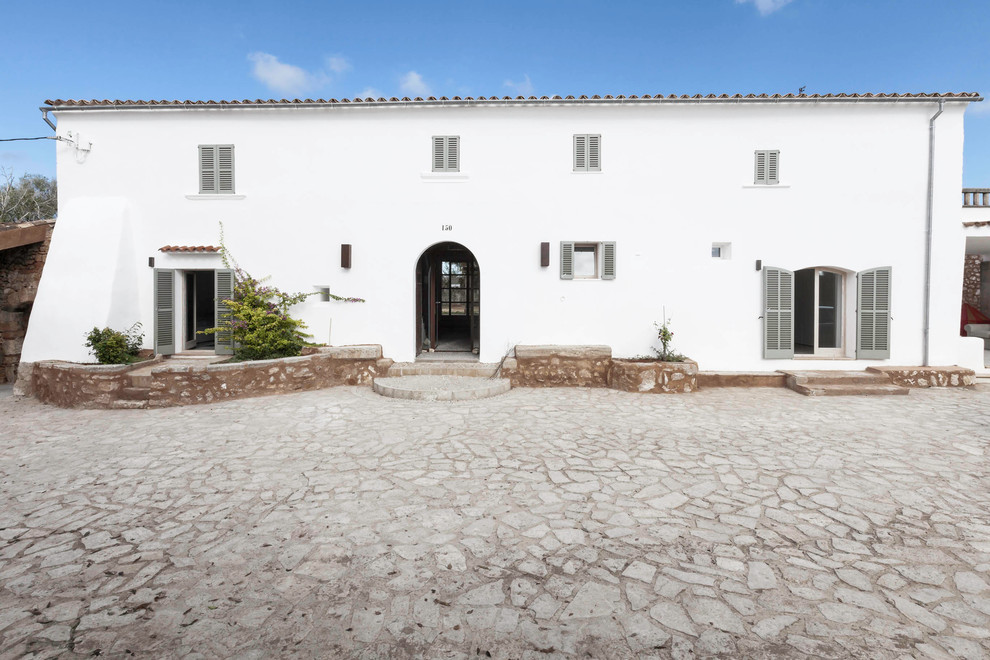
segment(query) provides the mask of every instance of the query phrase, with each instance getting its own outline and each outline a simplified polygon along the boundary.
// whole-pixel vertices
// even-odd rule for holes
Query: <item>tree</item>
[[[54,218],[57,212],[56,182],[44,176],[35,174],[24,174],[16,183],[12,171],[0,168],[0,222],[18,222]]]

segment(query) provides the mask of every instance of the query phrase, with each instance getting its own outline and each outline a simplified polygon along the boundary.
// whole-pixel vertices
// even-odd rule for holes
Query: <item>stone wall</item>
[[[514,387],[607,387],[608,373],[612,360],[610,346],[586,346],[542,345],[528,346],[516,345],[514,358],[505,359],[502,370],[503,377],[508,378]]]
[[[936,367],[917,367],[879,366],[866,368],[868,372],[880,373],[888,376],[893,384],[903,387],[923,388],[932,387],[968,387],[976,384],[975,371],[958,366]]]
[[[31,373],[30,383],[34,396],[45,403],[68,408],[109,408],[119,398],[120,392],[130,384],[129,372],[136,368],[146,366],[147,362],[130,365],[111,365],[83,364],[55,361],[42,361],[30,365]]]
[[[978,309],[980,308],[981,288],[981,267],[982,259],[981,255],[975,254],[965,254],[964,269],[963,296],[962,301],[971,305]]]
[[[273,360],[212,364],[199,367],[177,367],[166,364],[151,371],[150,408],[209,403],[218,401],[318,389],[341,385],[370,385],[375,376],[384,375],[392,363],[391,359],[383,359],[381,345],[321,348],[316,354]]]
[[[624,360],[613,359],[608,372],[608,388],[630,392],[653,393],[689,393],[698,389],[697,375],[698,371],[697,363],[691,361],[673,362]]]
[[[0,383],[16,381],[22,346],[32,305],[34,301],[48,250],[55,220],[25,223],[7,224],[0,226],[0,239],[10,236],[12,240],[0,240]],[[34,242],[17,246],[21,239],[14,238],[15,234],[23,235],[29,233]],[[15,247],[3,247],[12,243]]]

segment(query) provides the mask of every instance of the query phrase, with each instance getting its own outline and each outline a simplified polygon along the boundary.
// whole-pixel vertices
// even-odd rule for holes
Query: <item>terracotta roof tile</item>
[[[160,248],[159,251],[164,252],[198,253],[216,253],[220,251],[220,248],[216,246],[206,246],[202,245],[196,246],[189,246],[167,245]]]
[[[461,104],[473,104],[497,101],[503,102],[526,103],[554,101],[581,101],[603,103],[621,103],[631,101],[717,101],[760,100],[816,101],[829,100],[890,99],[983,101],[982,96],[977,92],[943,93],[843,93],[832,94],[752,94],[706,94],[682,95],[670,94],[616,95],[545,96],[489,97],[421,97],[383,98],[303,99],[207,100],[95,100],[45,100],[46,106],[56,109],[174,107],[197,106],[258,106],[368,104],[372,103],[405,105],[454,103]]]

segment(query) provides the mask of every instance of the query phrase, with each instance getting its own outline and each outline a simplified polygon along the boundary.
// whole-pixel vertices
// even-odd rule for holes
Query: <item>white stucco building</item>
[[[674,346],[706,370],[857,369],[876,364],[982,366],[982,341],[958,336],[965,235],[961,223],[963,113],[979,94],[740,96],[198,102],[49,101],[43,111],[57,123],[59,218],[22,353],[23,362],[51,359],[89,361],[83,338],[92,326],[121,328],[142,321],[148,346],[167,353],[195,346],[197,330],[214,324],[214,297],[226,286],[219,254],[178,248],[219,245],[221,222],[226,246],[245,270],[287,291],[314,291],[367,299],[353,304],[315,296],[295,308],[318,342],[382,344],[386,356],[403,362],[430,348],[476,350],[482,362],[496,362],[515,344],[607,344],[619,358],[650,353],[664,309],[675,334]]]

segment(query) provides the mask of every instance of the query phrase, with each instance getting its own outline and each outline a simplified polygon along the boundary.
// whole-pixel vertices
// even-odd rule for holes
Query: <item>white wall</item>
[[[58,144],[60,217],[23,353],[25,362],[48,358],[86,359],[80,334],[94,325],[144,323],[150,344],[152,309],[150,256],[159,267],[214,268],[213,257],[165,255],[157,250],[165,244],[217,244],[222,221],[228,246],[243,268],[291,291],[329,284],[335,294],[364,297],[367,304],[308,301],[297,308],[317,340],[326,340],[331,317],[333,343],[382,343],[386,356],[410,361],[415,351],[415,262],[426,248],[450,240],[472,249],[482,270],[481,360],[496,361],[515,343],[597,343],[611,345],[616,356],[649,354],[662,308],[673,322],[674,346],[708,370],[771,370],[781,368],[835,368],[835,361],[762,359],[762,277],[754,262],[793,270],[818,266],[854,272],[878,266],[892,266],[892,364],[920,364],[922,356],[922,301],[929,118],[935,103],[701,104],[668,105],[275,108],[58,112],[59,134],[72,130],[94,146],[78,157],[70,145]],[[948,104],[938,124],[934,301],[933,357],[950,364],[955,358],[963,247],[958,229],[961,180],[963,104]],[[559,241],[617,241],[617,277],[611,281],[566,281],[559,278]],[[236,199],[197,199],[197,144],[235,144]],[[430,136],[461,135],[461,176],[434,176],[430,171]],[[602,134],[602,173],[573,173],[571,140],[574,133]],[[780,149],[780,186],[752,186],[755,149]],[[78,200],[122,199],[119,217],[134,251],[107,238],[107,214]],[[94,264],[79,298],[57,284],[78,275],[69,265],[82,259]],[[731,260],[710,258],[712,242],[732,242]],[[353,244],[353,268],[339,268],[340,243]],[[539,267],[539,242],[551,241],[551,267]],[[877,361],[842,361],[841,368],[861,368]],[[856,310],[852,295],[844,313],[851,325]],[[855,335],[847,329],[846,343],[854,350]]]

